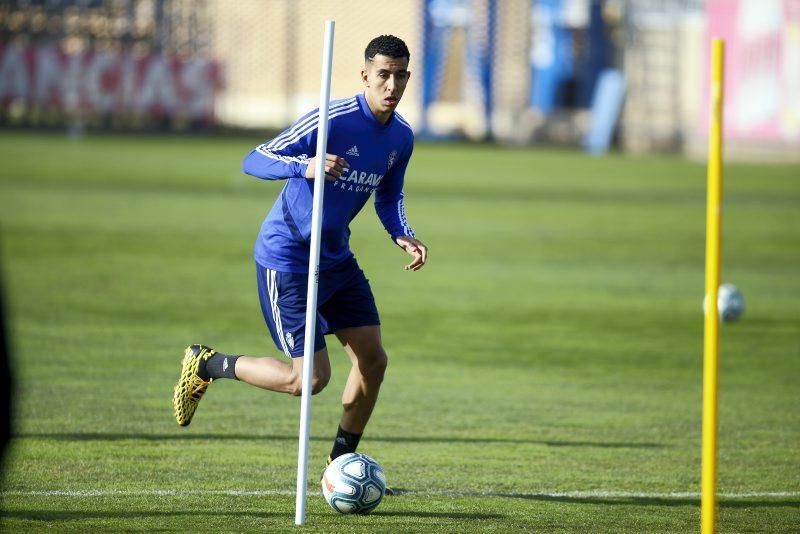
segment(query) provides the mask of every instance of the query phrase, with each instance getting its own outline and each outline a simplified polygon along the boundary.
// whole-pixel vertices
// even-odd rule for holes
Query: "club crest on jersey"
[[[390,154],[388,158],[388,164],[386,168],[391,169],[397,159],[398,153],[395,149]]]

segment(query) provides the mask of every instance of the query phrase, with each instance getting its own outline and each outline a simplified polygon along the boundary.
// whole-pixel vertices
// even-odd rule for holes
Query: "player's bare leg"
[[[277,358],[241,356],[236,360],[235,376],[241,381],[266,390],[286,393],[297,396],[301,395],[304,357],[294,357],[291,362]],[[327,349],[322,349],[314,353],[314,370],[312,378],[312,395],[322,391],[330,379],[331,369]]]
[[[379,326],[364,326],[339,330],[335,333],[351,359],[352,367],[342,397],[343,411],[336,438],[328,462],[344,454],[355,451],[375,406],[388,361],[387,356],[382,346]],[[392,495],[393,491],[387,487],[385,495]]]
[[[180,377],[174,389],[173,404],[176,420],[179,425],[186,426],[190,424],[199,403],[212,381],[222,378],[236,379],[263,389],[299,396],[302,392],[303,357],[293,358],[291,362],[270,357],[256,357],[231,355],[220,353],[205,345],[190,345],[185,351]],[[315,353],[315,367],[312,379],[312,395],[322,391],[329,381],[331,372],[327,350],[323,349]]]
[[[344,430],[356,434],[363,433],[376,403],[388,361],[387,356],[382,346],[379,326],[365,326],[340,330],[335,333],[347,352],[352,362],[352,367],[342,396],[343,412],[340,425]]]

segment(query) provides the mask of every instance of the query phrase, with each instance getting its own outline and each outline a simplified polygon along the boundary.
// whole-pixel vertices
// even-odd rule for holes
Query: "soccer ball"
[[[742,293],[732,284],[722,284],[719,289],[718,296],[718,310],[720,317],[723,322],[732,322],[738,320],[741,316],[744,310],[744,301]]]
[[[376,461],[368,456],[358,453],[349,453],[338,457],[331,462],[324,471],[321,483],[323,495],[330,506],[337,512],[344,514],[356,513],[361,514],[368,514],[380,504],[384,495],[386,485],[385,476],[381,467]]]
[[[732,322],[736,321],[742,316],[744,309],[744,299],[742,293],[732,284],[727,283],[720,285],[718,292],[718,311],[719,317],[722,322]],[[704,299],[704,313],[707,306]]]

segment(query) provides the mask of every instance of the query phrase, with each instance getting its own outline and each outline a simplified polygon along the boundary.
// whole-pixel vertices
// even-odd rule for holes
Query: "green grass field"
[[[676,158],[588,157],[577,152],[419,145],[409,169],[406,188],[409,220],[432,251],[428,266],[417,274],[403,271],[407,256],[390,242],[369,205],[354,223],[352,245],[377,294],[390,366],[381,399],[360,449],[380,460],[398,496],[388,497],[370,517],[337,516],[326,506],[312,476],[307,531],[386,532],[560,531],[567,532],[691,532],[699,530],[700,424],[705,203],[705,166]],[[293,531],[299,401],[226,380],[212,384],[190,428],[179,428],[172,419],[171,396],[184,346],[199,341],[228,352],[276,355],[259,311],[251,249],[261,222],[280,186],[241,175],[240,160],[261,139],[116,136],[70,141],[59,135],[0,134],[0,185],[3,267],[18,377],[16,433],[6,464],[0,531]],[[741,322],[722,326],[719,475],[719,531],[800,531],[800,166],[730,165],[726,174],[723,278],[742,289],[748,306]],[[314,399],[311,464],[320,466],[329,450],[340,411],[339,396],[349,366],[331,337],[333,373],[330,387]]]

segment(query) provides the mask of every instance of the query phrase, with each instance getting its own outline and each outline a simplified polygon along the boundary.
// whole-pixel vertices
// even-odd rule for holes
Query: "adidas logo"
[[[357,146],[358,145],[355,145],[349,149],[346,153],[346,155],[355,156],[360,156]]]
[[[225,358],[223,362],[223,371],[227,371],[228,367],[228,358]]]

